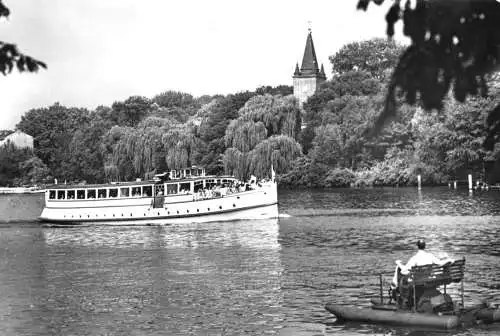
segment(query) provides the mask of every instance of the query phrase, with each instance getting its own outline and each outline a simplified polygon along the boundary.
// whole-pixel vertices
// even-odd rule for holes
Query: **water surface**
[[[250,221],[164,226],[43,228],[36,223],[0,224],[0,334],[11,335],[252,335],[420,335],[437,334],[422,330],[351,323],[339,324],[323,307],[328,302],[367,306],[370,298],[378,295],[378,274],[392,272],[395,259],[407,260],[414,252],[415,240],[424,236],[430,251],[467,258],[465,283],[467,304],[483,299],[500,302],[500,192],[492,191],[471,195],[466,192],[439,188],[425,189],[421,192],[407,188],[382,189],[349,189],[329,191],[279,191],[280,213],[289,215],[276,220]],[[500,324],[450,332],[451,335],[500,335]]]

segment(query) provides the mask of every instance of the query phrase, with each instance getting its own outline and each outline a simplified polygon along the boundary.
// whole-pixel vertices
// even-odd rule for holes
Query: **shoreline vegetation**
[[[21,149],[11,144],[0,147],[0,186],[26,186],[50,184],[56,179],[61,183],[103,183],[113,181],[130,181],[150,174],[197,165],[205,167],[209,174],[231,174],[244,181],[252,175],[264,178],[270,176],[271,166],[275,168],[280,186],[318,188],[390,186],[417,186],[417,176],[421,174],[423,186],[446,185],[454,180],[465,181],[468,174],[473,174],[473,180],[493,184],[500,180],[500,147],[496,145],[492,150],[486,150],[482,145],[488,133],[486,122],[488,113],[500,100],[498,78],[491,77],[490,97],[470,97],[463,103],[455,102],[451,96],[444,101],[443,109],[425,112],[417,106],[405,104],[403,95],[396,100],[398,112],[381,132],[375,135],[372,131],[383,108],[390,76],[404,48],[396,43],[382,39],[349,43],[329,58],[334,73],[300,108],[291,86],[264,86],[255,90],[226,95],[194,97],[188,93],[167,91],[150,98],[135,96],[90,110],[77,107],[66,107],[58,103],[48,107],[30,109],[24,114],[15,128],[34,137],[34,150]]]

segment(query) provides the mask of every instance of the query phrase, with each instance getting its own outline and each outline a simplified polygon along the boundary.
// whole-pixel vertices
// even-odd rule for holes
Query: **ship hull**
[[[153,197],[133,198],[122,200],[109,199],[105,200],[72,201],[48,202],[39,219],[43,222],[59,225],[99,224],[112,225],[160,225],[186,223],[194,223],[233,220],[278,218],[278,212],[276,183],[271,183],[259,189],[206,199],[197,199],[191,195],[183,195],[173,198],[165,197],[163,204],[157,205]]]

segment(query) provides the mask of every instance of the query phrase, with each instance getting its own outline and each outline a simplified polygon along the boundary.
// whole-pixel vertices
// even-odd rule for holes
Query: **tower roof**
[[[307,37],[305,50],[301,68],[302,73],[317,73],[319,70],[316,55],[311,32],[310,31]]]
[[[300,70],[300,77],[318,77],[316,76],[324,77],[324,69],[322,74],[319,69],[316,55],[311,31],[309,29],[309,33],[307,37],[305,49],[301,67]],[[297,76],[297,70],[294,74],[294,76]]]

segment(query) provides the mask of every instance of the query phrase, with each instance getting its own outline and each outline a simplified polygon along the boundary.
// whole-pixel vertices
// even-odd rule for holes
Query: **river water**
[[[446,253],[455,258],[466,257],[465,303],[474,303],[481,299],[500,302],[500,191],[492,191],[474,194],[442,188],[424,189],[420,192],[410,188],[388,188],[384,189],[342,189],[326,191],[280,191],[280,219],[184,225],[132,227],[95,226],[62,228],[41,227],[24,216],[22,222],[0,224],[0,335],[7,335],[355,335],[444,335],[423,330],[354,323],[340,324],[323,307],[328,302],[369,306],[369,299],[378,295],[378,273],[391,274],[396,259],[407,260],[415,251],[415,241],[422,237],[426,239],[429,250],[438,254]],[[18,208],[32,202],[31,214],[40,203],[38,197],[30,197],[21,202],[2,196],[0,203],[4,204],[0,217],[13,219],[13,214],[26,213]],[[446,334],[491,336],[500,334],[500,324],[454,331]]]

